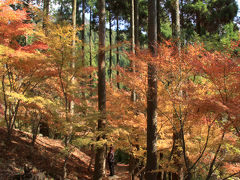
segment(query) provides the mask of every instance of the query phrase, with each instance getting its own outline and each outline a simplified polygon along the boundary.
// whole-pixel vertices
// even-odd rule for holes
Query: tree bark
[[[207,177],[206,176],[206,180],[210,180],[212,175],[214,171],[214,169],[213,168],[216,162],[217,157],[219,152],[220,152],[221,147],[223,143],[223,141],[225,134],[225,130],[222,135],[220,144],[218,146],[213,159],[210,164],[210,165]]]
[[[109,60],[109,78],[111,83],[112,77],[112,47],[111,49],[112,45],[112,23],[111,19],[112,19],[111,13],[109,10],[109,41],[110,45]]]
[[[173,116],[173,120],[175,125],[175,127],[173,130],[173,145],[171,155],[175,155],[173,160],[178,169],[178,173],[172,173],[172,179],[183,179],[183,164],[180,164],[179,160],[183,154],[182,143],[181,143],[183,135],[180,134],[184,131],[182,130],[180,126],[181,126],[181,121],[178,116],[177,112],[175,112]],[[180,50],[181,46],[180,39],[180,15],[179,4],[179,0],[175,0],[174,3],[172,14],[172,35],[174,40],[175,40],[176,46],[176,50],[178,54],[179,56],[180,54]],[[181,71],[181,67],[179,67],[179,71]],[[180,91],[181,93],[181,88]]]
[[[179,52],[181,47],[180,34],[180,11],[179,4],[179,0],[175,0],[176,17],[176,27],[175,25],[176,31],[175,29],[176,33],[176,38],[177,42],[176,43],[178,44],[176,44]]]
[[[43,9],[43,14],[44,12],[43,17],[43,28],[45,32],[46,35],[47,33],[47,23],[48,19],[49,11],[50,0],[44,0]]]
[[[135,29],[136,28],[135,25],[136,25],[135,20],[136,20],[135,13],[135,0],[131,0],[131,50],[133,54],[136,54],[136,50],[135,47],[136,49],[135,45],[136,47],[135,41],[136,43],[135,32],[136,32]],[[131,99],[134,103],[136,100],[136,93],[134,87],[131,92]],[[131,62],[131,69],[134,74],[135,72],[135,64],[132,60]]]
[[[84,50],[85,36],[85,0],[82,0],[82,29],[83,27],[82,32],[82,64],[84,67],[85,63],[85,54]]]
[[[139,0],[134,0],[134,23],[135,29],[134,29],[135,31],[134,35],[135,39],[135,46],[138,47],[139,47]],[[135,52],[137,53],[136,50]]]
[[[46,36],[48,35],[47,23],[48,19],[49,13],[50,0],[44,0],[43,11],[44,12],[43,17],[43,29]],[[40,122],[40,132],[46,132],[46,133],[43,133],[43,135],[47,135],[45,136],[49,137],[49,131],[47,134],[47,131],[45,130],[49,130],[49,126],[48,123],[44,123]]]
[[[161,8],[160,4],[160,0],[157,0],[157,42],[160,43],[161,41],[161,16],[160,18],[161,15],[161,11],[160,13]]]
[[[92,41],[91,43],[92,39],[92,8],[90,5],[90,15],[89,30],[89,49],[90,47],[89,54],[89,61],[91,67],[92,65]]]
[[[152,171],[157,170],[157,149],[156,145],[157,141],[157,91],[157,72],[156,68],[152,62],[148,63],[148,81],[147,102],[147,154],[146,175],[146,180],[156,180],[157,177],[157,173],[153,173]],[[156,4],[156,0],[149,0],[148,3],[148,46],[151,53],[153,57],[157,55],[156,47],[157,37],[157,18],[156,20],[157,13]]]
[[[105,125],[106,102],[106,97],[105,76],[105,27],[105,0],[98,0],[99,18],[99,40],[98,61],[98,108],[101,114],[101,116],[98,121],[98,131],[104,131]],[[104,168],[103,170],[104,164],[105,155],[105,150],[104,146],[102,146],[97,148],[95,160],[95,166],[93,180],[100,180],[103,178],[103,174]],[[99,140],[105,136],[100,136],[96,139]]]
[[[117,62],[116,63],[118,67],[119,65],[119,46],[118,48],[119,44],[118,46],[119,40],[119,17],[120,16],[116,15],[116,19],[117,23],[116,32],[117,30],[116,35],[117,49]],[[121,83],[117,82],[117,88],[120,89],[120,84]],[[117,80],[118,82],[119,73],[118,69],[117,72]]]
[[[72,70],[75,71],[75,59],[74,59],[76,55],[76,50],[75,52],[76,44],[76,22],[77,4],[77,0],[73,0],[72,3],[72,23],[73,27],[72,42],[73,49],[72,53],[73,59],[70,66],[71,66]],[[68,100],[67,96],[66,98],[65,96],[66,105],[65,103],[66,115],[66,122],[69,122],[68,113],[69,113],[69,111],[72,116],[74,114],[74,110],[75,104],[73,100]],[[66,179],[67,177],[67,164],[69,157],[71,153],[70,150],[65,156],[63,168],[63,178]],[[70,134],[66,134],[65,137],[65,144],[64,142],[65,148],[67,148],[71,139],[72,134],[71,136],[72,131]],[[75,77],[73,77],[71,81],[71,84],[74,84],[75,82]],[[72,127],[72,125],[69,127],[70,131],[71,131]],[[64,87],[63,90],[64,92]],[[68,105],[69,102],[69,107]],[[66,94],[65,95],[66,97]]]

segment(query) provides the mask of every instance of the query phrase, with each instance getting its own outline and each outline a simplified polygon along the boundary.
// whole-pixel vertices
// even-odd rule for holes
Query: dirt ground
[[[19,174],[23,174],[23,168],[25,164],[27,164],[33,167],[33,173],[44,172],[49,178],[47,179],[61,179],[62,174],[63,170],[64,157],[62,153],[64,148],[62,141],[50,139],[45,137],[38,137],[34,146],[31,145],[31,134],[17,130],[14,130],[12,137],[12,143],[8,143],[6,140],[7,136],[7,133],[5,128],[0,127],[0,180],[10,180],[15,175]],[[68,174],[68,178],[72,180],[90,180],[92,176],[92,172],[89,172],[87,168],[90,160],[89,156],[76,148],[74,148],[68,161],[67,166]],[[116,164],[115,169],[116,175],[112,177],[109,177],[109,170],[106,171],[106,176],[103,180],[113,179],[126,180],[130,179],[128,172],[128,165],[120,164]]]

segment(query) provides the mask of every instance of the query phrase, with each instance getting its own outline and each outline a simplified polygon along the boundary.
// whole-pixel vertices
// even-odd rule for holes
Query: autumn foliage
[[[128,67],[118,67],[112,71],[119,71],[119,76],[115,76],[107,83],[106,126],[104,132],[97,131],[97,121],[100,116],[97,106],[97,87],[96,68],[83,66],[81,49],[72,45],[72,38],[74,31],[71,25],[66,22],[61,25],[52,23],[47,24],[49,29],[47,36],[39,25],[30,22],[26,9],[21,2],[14,0],[0,1],[0,74],[1,78],[0,111],[1,124],[6,125],[10,138],[13,127],[26,130],[38,128],[40,123],[45,123],[50,129],[52,137],[63,139],[66,136],[71,136],[76,146],[82,146],[108,144],[114,144],[116,148],[124,150],[144,165],[146,158],[146,147],[147,69],[149,61],[157,68],[158,92],[158,148],[158,152],[163,154],[163,158],[159,158],[159,171],[172,172],[178,172],[178,168],[183,167],[186,177],[207,178],[215,174],[222,179],[232,175],[238,175],[240,170],[240,161],[239,157],[240,147],[239,139],[240,135],[240,118],[239,114],[240,106],[240,76],[239,55],[229,52],[206,51],[203,44],[196,44],[183,47],[181,52],[177,52],[174,43],[167,41],[155,46],[159,56],[152,57],[148,50],[136,49],[137,54],[126,53],[127,57],[134,65],[134,70]],[[107,136],[105,140],[98,142],[94,141],[101,133]],[[133,88],[136,93],[136,101],[131,101],[131,92]],[[232,49],[239,49],[239,42],[234,42]],[[70,107],[72,101],[74,103],[73,114]],[[77,39],[75,44],[82,45],[81,41]],[[118,82],[122,85],[120,89],[115,86]],[[174,134],[179,136],[174,140]],[[174,150],[175,144],[179,149]],[[81,32],[81,27],[76,30]]]

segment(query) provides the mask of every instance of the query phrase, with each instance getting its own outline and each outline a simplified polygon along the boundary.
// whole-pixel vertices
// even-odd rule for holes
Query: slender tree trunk
[[[177,46],[179,52],[181,47],[180,30],[180,13],[179,0],[175,0],[176,17],[176,31],[175,29],[176,33],[176,37],[177,41],[176,43],[178,44],[176,44]]]
[[[81,1],[79,0],[77,0],[77,3],[76,8],[77,6],[76,13],[76,21],[78,25],[79,25],[83,24],[81,22],[81,12],[79,6],[80,8]]]
[[[116,17],[117,24],[116,31],[117,31],[116,34],[117,48],[117,62],[116,63],[118,67],[119,65],[119,46],[118,48],[119,44],[118,46],[119,40],[119,17],[117,14]],[[118,80],[119,76],[119,72],[117,69],[117,82]],[[117,84],[117,88],[120,89],[120,84],[118,81]]]
[[[139,0],[134,0],[134,23],[135,29],[134,27],[135,33],[134,32],[135,41],[135,46],[138,47],[139,47]],[[136,49],[135,52],[136,53],[137,53]]]
[[[163,173],[163,180],[167,180],[167,172],[165,170]]]
[[[135,12],[134,14],[135,8],[135,4],[134,0],[131,0],[131,50],[134,55],[135,53],[135,39],[136,41],[135,36]],[[130,155],[129,166],[129,171],[131,180],[134,180],[135,178],[136,158],[135,160],[134,154],[132,154]],[[136,100],[136,93],[134,87],[131,91],[131,98],[132,102],[135,102]],[[135,64],[132,60],[131,62],[131,69],[134,74],[135,72]]]
[[[48,33],[48,29],[47,25],[49,16],[49,12],[50,0],[44,0],[43,3],[44,1],[43,8],[44,8],[43,11],[44,12],[43,17],[43,27],[42,25],[45,34],[47,37]],[[43,135],[49,137],[49,131],[46,130],[49,130],[49,126],[47,122],[40,122],[40,132],[46,132],[44,133],[43,134]]]
[[[135,12],[135,4],[134,0],[131,0],[131,37],[132,35],[131,40],[131,50],[133,54],[136,54],[136,49],[135,45],[136,47],[135,41],[136,43],[135,32],[136,32],[135,29],[136,28],[135,25],[136,24],[135,21],[136,19],[135,14],[134,10]],[[134,87],[131,92],[131,98],[134,103],[136,100],[136,93]],[[132,60],[131,62],[131,68],[133,73],[135,73],[135,64]]]
[[[72,41],[73,51],[72,50],[73,61],[71,62],[71,66],[73,73],[75,70],[75,62],[76,50],[75,52],[76,44],[76,22],[77,4],[77,0],[73,0],[72,3],[72,17],[73,33],[73,37]],[[65,107],[66,111],[66,122],[69,122],[68,114],[70,111],[70,113],[73,117],[74,113],[74,109],[75,105],[73,100],[70,100],[70,103],[69,101],[67,98],[67,97],[65,97],[66,101]],[[71,153],[70,150],[66,155],[65,153],[65,158],[63,168],[63,178],[66,179],[67,177],[67,162]],[[66,149],[68,147],[71,137],[71,133],[72,126],[70,126],[70,134],[66,134],[65,137],[65,142],[64,144]],[[73,77],[71,81],[71,84],[75,84],[75,77]],[[64,95],[66,96],[66,94]],[[69,106],[68,104],[69,102]]]
[[[160,0],[157,0],[157,42],[160,43],[161,41],[161,16],[160,18],[161,14],[161,11]]]
[[[5,85],[5,76],[3,73],[2,78],[2,89],[4,104],[4,117],[6,124],[8,137],[7,135],[7,143],[10,143],[11,141],[11,137],[15,123],[18,111],[19,106],[20,104],[20,100],[18,100],[14,103],[9,102],[6,92]],[[10,84],[10,91],[12,91],[11,85],[11,81]],[[8,69],[8,65],[6,64],[7,69]],[[9,75],[9,70],[8,72],[8,77]]]
[[[85,0],[82,0],[82,29],[83,27],[82,31],[82,35],[81,33],[82,37],[82,64],[84,67],[85,63],[85,54],[84,50],[85,36]]]
[[[41,115],[38,115],[37,112],[34,112],[32,115],[31,122],[32,120],[32,140],[31,144],[34,146],[37,136],[40,123],[41,119]]]
[[[89,30],[89,49],[90,47],[89,54],[89,59],[90,63],[89,61],[91,67],[92,65],[92,8],[90,5],[90,15]]]
[[[90,5],[90,15],[89,30],[89,64],[91,68],[92,66],[92,8]],[[90,96],[94,95],[93,94],[93,89],[92,91],[93,84],[92,75],[88,76],[90,77]]]
[[[134,0],[131,0],[131,50],[134,55],[135,53],[135,20],[134,11],[135,9],[134,7],[135,3],[134,5]]]
[[[43,14],[44,12],[43,17],[43,28],[45,32],[46,35],[47,33],[47,23],[48,19],[49,11],[50,0],[44,0],[43,9]]]
[[[137,54],[137,49],[139,46],[139,11],[138,13],[139,5],[139,1],[137,0],[132,0],[132,12],[133,20],[132,25],[133,23],[132,28],[132,50],[133,54]],[[133,88],[132,93],[132,98],[131,98],[134,103],[137,99],[137,95],[135,90]],[[132,65],[133,71],[134,74],[135,72],[136,66],[134,62]]]
[[[160,164],[159,166],[159,170],[161,170],[161,171],[158,172],[157,178],[158,180],[162,180],[163,178],[164,172],[162,170],[162,166]],[[160,162],[163,158],[163,153],[160,153],[159,156]]]
[[[147,102],[147,154],[146,175],[146,180],[156,180],[157,177],[157,173],[153,173],[152,171],[157,170],[157,145],[156,147],[157,139],[157,86],[157,72],[156,68],[152,62],[148,63],[148,81]],[[149,0],[148,3],[148,46],[151,53],[153,57],[157,55],[156,47],[155,46],[157,42],[157,18],[156,20],[157,13],[156,4],[156,0]]]
[[[168,180],[172,180],[172,173],[170,172],[168,172]]]
[[[206,180],[210,180],[212,175],[214,171],[214,169],[213,168],[216,162],[216,161],[218,154],[220,151],[223,141],[225,134],[225,130],[222,135],[220,144],[218,146],[213,159],[210,164],[210,165],[207,177],[206,176]]]
[[[160,43],[162,39],[161,38],[161,6],[160,2],[162,1],[158,0],[157,1],[157,41],[158,45]],[[158,173],[158,179],[160,178],[162,180],[163,178],[164,180],[164,176],[166,176],[166,173],[164,171],[162,171]],[[160,161],[161,161],[164,155],[163,153],[160,153]],[[159,166],[160,171],[162,168],[162,166]],[[165,178],[165,179],[167,178],[165,177]]]
[[[112,45],[112,18],[110,10],[109,13],[109,41],[110,45],[109,60],[109,77],[111,83],[112,77],[112,47],[111,49]]]
[[[105,125],[106,102],[106,97],[105,76],[105,49],[104,51],[105,45],[105,0],[98,0],[99,18],[99,36],[98,65],[98,108],[101,114],[101,116],[98,121],[98,130],[100,131],[104,131]],[[105,156],[104,157],[105,151],[105,146],[103,146],[97,148],[95,159],[95,166],[93,180],[101,180],[103,177],[104,166],[104,162]],[[101,136],[96,139],[99,140],[105,137]]]
[[[180,129],[181,123],[176,112],[173,116],[173,120],[175,125],[175,127],[173,130],[173,144],[172,151],[170,156],[170,160],[171,159],[173,155],[174,164],[177,166],[178,170],[178,173],[172,173],[172,179],[175,180],[181,180],[184,178],[183,169],[183,163],[182,165],[179,161],[182,155],[183,155],[182,142],[181,144],[182,138],[181,133],[182,131]],[[180,17],[179,4],[179,0],[175,0],[174,3],[172,14],[172,34],[174,41],[175,39],[176,46],[176,50],[179,56],[180,54],[180,50],[181,46],[180,41]],[[179,67],[180,75],[181,73],[181,67]]]
[[[75,70],[75,64],[76,48],[75,50],[76,46],[76,20],[77,4],[77,0],[73,0],[72,18],[73,30],[73,38],[72,42],[73,50],[72,54],[73,56],[73,61],[71,63],[72,69],[74,73]],[[74,101],[71,101],[70,104],[70,110],[71,114],[74,114]],[[73,77],[71,83],[74,84],[75,82],[75,77]]]

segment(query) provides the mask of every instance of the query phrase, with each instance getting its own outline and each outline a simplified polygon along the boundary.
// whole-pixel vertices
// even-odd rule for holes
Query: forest
[[[233,0],[69,0],[0,0],[0,154],[0,168],[7,167],[8,176],[1,176],[4,170],[0,170],[0,179],[14,179],[10,173],[9,159],[23,170],[22,162],[36,166],[33,162],[33,158],[46,159],[37,162],[42,168],[45,160],[45,170],[51,177],[42,176],[42,179],[83,179],[103,180],[107,179],[140,180],[240,180],[240,19],[237,1]],[[106,161],[109,147],[114,147],[115,157],[116,175],[112,177],[108,176],[108,165]],[[37,154],[39,143],[47,141],[45,145],[52,152],[51,157]],[[89,161],[82,167],[75,167],[85,156]],[[56,151],[50,149],[57,141],[62,150]],[[17,175],[19,179],[29,179],[26,175],[27,168],[23,167],[25,175]],[[119,166],[126,167],[125,173],[118,171]],[[89,156],[78,155],[84,152]],[[24,142],[22,138],[29,138]]]

